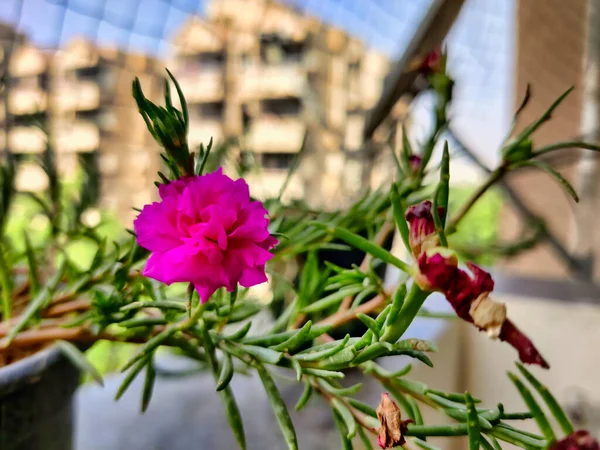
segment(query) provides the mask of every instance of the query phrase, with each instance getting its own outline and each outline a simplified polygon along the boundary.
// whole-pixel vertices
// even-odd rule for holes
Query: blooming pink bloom
[[[568,436],[555,443],[549,450],[600,450],[600,445],[596,439],[586,430],[579,430],[573,432]]]
[[[176,282],[188,282],[193,284],[203,303],[219,288],[224,287],[231,292],[239,282],[245,288],[266,282],[265,263],[273,257],[269,250],[279,242],[269,234],[267,212],[260,201],[251,201],[247,184],[242,178],[234,181],[222,173],[222,168],[215,172],[199,176],[187,177],[159,186],[160,201],[145,206],[135,221],[134,226],[139,245],[150,251],[151,255],[143,271],[144,275],[170,285]]]

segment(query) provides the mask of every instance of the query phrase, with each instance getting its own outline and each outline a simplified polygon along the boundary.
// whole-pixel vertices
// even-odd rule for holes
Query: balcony
[[[62,111],[92,110],[99,107],[100,103],[100,86],[96,83],[91,81],[81,82],[72,83],[62,82],[57,86],[57,94],[55,99],[57,110]]]
[[[298,64],[289,64],[274,66],[256,65],[250,66],[243,71],[240,80],[240,95],[244,100],[249,99],[258,99],[267,97],[271,98],[276,97],[302,97],[306,79],[302,66]]]
[[[57,151],[61,153],[84,152],[91,152],[97,150],[100,145],[100,134],[99,127],[93,123],[79,122],[76,122],[62,126],[57,129],[56,138]]]
[[[222,72],[200,72],[196,74],[187,73],[183,73],[177,76],[178,81],[180,84],[188,103],[207,102],[213,102],[222,100],[224,95],[223,82],[223,77]]]
[[[34,114],[34,113],[45,110],[47,106],[47,95],[40,87],[15,87],[10,92],[9,108],[12,115],[17,115]]]
[[[362,146],[363,142],[363,132],[364,124],[365,120],[363,114],[349,114],[346,126],[344,144],[347,149],[351,151],[355,151],[359,150]]]
[[[249,131],[248,142],[249,148],[257,152],[266,153],[294,153],[300,150],[305,130],[305,125],[300,119],[296,118],[279,119],[275,118],[263,118],[254,122]]]
[[[223,135],[221,122],[217,121],[194,121],[189,131],[188,140],[192,152],[201,144],[207,145],[212,137],[214,143],[222,142]]]
[[[40,153],[45,149],[46,143],[46,137],[40,129],[33,127],[28,127],[20,126],[12,129],[9,133],[9,146],[13,153]],[[0,133],[2,134],[1,138],[4,139],[4,133]]]
[[[259,172],[248,174],[245,178],[249,185],[253,196],[259,199],[264,200],[270,198],[276,198],[287,176],[287,171],[283,170],[269,169],[264,169]],[[289,201],[293,199],[299,199],[303,197],[304,191],[302,180],[297,177],[292,177],[283,196],[283,201]]]

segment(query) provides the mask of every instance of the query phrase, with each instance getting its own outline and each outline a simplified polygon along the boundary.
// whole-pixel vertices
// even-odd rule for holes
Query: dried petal
[[[460,318],[477,326],[481,331],[485,331],[493,338],[497,338],[508,343],[516,349],[522,362],[528,364],[536,364],[546,368],[550,367],[529,339],[506,318],[506,306],[489,298],[489,293],[494,289],[494,282],[490,274],[474,264],[467,264],[474,277],[459,268],[456,258],[446,249],[439,249],[435,248],[423,253],[418,262],[419,273],[414,278],[421,288],[442,292]]]
[[[531,364],[538,365],[544,368],[549,368],[548,364],[533,344],[530,339],[521,332],[510,320],[506,320],[499,335],[499,339],[508,343],[517,350],[521,361],[526,364]]]
[[[596,439],[586,430],[579,430],[572,433],[568,436],[557,442],[549,450],[600,450],[600,445]]]
[[[378,438],[378,444],[383,449],[388,449],[403,445],[405,442],[404,433],[406,429],[406,425],[413,420],[402,421],[400,409],[390,397],[388,393],[383,393],[380,404],[377,408],[376,412],[381,425]]]
[[[458,260],[455,253],[445,248],[433,248],[427,252],[423,252],[418,261],[419,273],[415,276],[415,280],[423,290],[445,292],[452,286],[457,275],[461,271],[458,267]]]
[[[474,324],[481,330],[485,330],[492,339],[497,339],[506,320],[506,304],[496,302],[489,298],[488,293],[483,293],[474,301],[471,304],[469,312]]]

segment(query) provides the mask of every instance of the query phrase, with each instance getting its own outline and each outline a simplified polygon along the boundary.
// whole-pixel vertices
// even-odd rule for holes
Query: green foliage
[[[455,249],[462,259],[468,259],[482,265],[491,265],[498,259],[498,255],[488,252],[479,252],[475,255],[470,254],[469,249],[484,249],[496,243],[499,238],[499,221],[503,203],[502,197],[498,191],[492,189],[487,191],[469,212],[456,233],[449,236],[449,244],[451,248]],[[460,187],[450,188],[449,214],[451,215],[456,212],[474,192],[477,188],[468,186]]]
[[[83,216],[98,201],[98,175],[93,157],[81,158],[81,176],[71,184],[59,180],[53,152],[49,145],[38,161],[50,180],[46,193],[14,195],[14,160],[9,158],[0,171],[0,282],[3,320],[12,319],[1,350],[22,345],[23,332],[33,339],[50,334],[60,350],[91,379],[101,382],[102,373],[118,369],[126,373],[115,397],[120,398],[136,378],[144,374],[141,410],[149,408],[158,368],[154,365],[159,351],[175,351],[195,362],[198,370],[210,370],[238,447],[247,448],[243,420],[230,385],[238,374],[257,373],[289,450],[299,448],[294,425],[273,376],[283,371],[305,387],[295,409],[300,410],[316,395],[330,405],[343,448],[352,449],[357,439],[371,449],[367,433],[377,431],[379,409],[356,398],[363,383],[347,386],[341,382],[350,368],[377,380],[401,406],[402,414],[413,422],[401,425],[403,434],[423,449],[435,449],[426,439],[430,436],[467,436],[470,449],[498,449],[501,441],[523,448],[548,448],[558,437],[546,415],[546,408],[555,418],[564,434],[574,429],[557,402],[539,380],[519,364],[518,369],[525,381],[514,374],[508,374],[528,408],[527,412],[506,412],[502,403],[491,409],[469,393],[442,392],[409,377],[410,365],[392,374],[377,363],[380,358],[402,355],[432,367],[430,355],[438,350],[433,343],[405,336],[416,316],[433,316],[422,307],[434,287],[423,283],[411,252],[407,262],[392,254],[387,244],[397,228],[408,251],[410,231],[404,216],[407,207],[425,200],[433,200],[435,229],[441,245],[457,251],[463,259],[488,264],[503,253],[498,245],[498,216],[503,202],[492,186],[508,172],[528,164],[545,170],[574,193],[557,172],[533,158],[562,146],[536,148],[530,136],[564,97],[555,102],[542,118],[527,127],[516,140],[503,144],[501,164],[480,187],[449,187],[450,152],[446,145],[438,176],[432,176],[431,155],[447,124],[447,109],[452,99],[453,82],[444,69],[429,75],[429,87],[435,92],[434,129],[421,148],[412,148],[404,133],[399,158],[392,147],[398,173],[393,185],[367,192],[347,209],[335,211],[315,211],[300,201],[282,202],[282,194],[301,161],[304,144],[277,197],[263,202],[270,212],[270,231],[281,238],[268,268],[281,301],[280,313],[271,329],[253,327],[258,315],[271,306],[253,296],[252,290],[239,287],[231,294],[220,288],[207,303],[201,303],[191,284],[166,287],[139,274],[149,254],[131,237],[123,240],[115,221],[106,216],[99,226],[86,225]],[[196,153],[188,147],[189,116],[184,95],[171,72],[165,87],[165,106],[156,105],[144,96],[138,79],[133,82],[133,96],[151,135],[166,151],[161,155],[170,175],[159,172],[160,183],[213,170],[225,161],[230,142],[201,146]],[[326,250],[348,254],[348,250],[362,254],[362,263],[343,266],[321,261]],[[425,424],[420,409],[424,403],[453,420],[449,425]],[[391,290],[384,287],[382,270],[387,264],[402,270],[400,283]],[[542,435],[519,430],[509,422],[534,419]],[[97,340],[85,359],[78,344]],[[173,105],[171,82],[178,94],[180,110]],[[238,165],[239,174],[249,170],[243,157]],[[512,254],[526,246],[513,243]]]

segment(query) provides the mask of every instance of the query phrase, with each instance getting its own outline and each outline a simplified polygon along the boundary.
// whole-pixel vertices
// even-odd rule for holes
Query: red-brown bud
[[[432,213],[432,204],[429,200],[409,207],[406,212],[405,217],[409,225],[409,242],[413,255],[417,258],[425,251],[430,248],[436,247],[439,243],[438,238],[435,232],[435,225]]]
[[[600,445],[596,439],[586,430],[579,430],[573,432],[568,436],[556,442],[549,450],[600,450]]]

